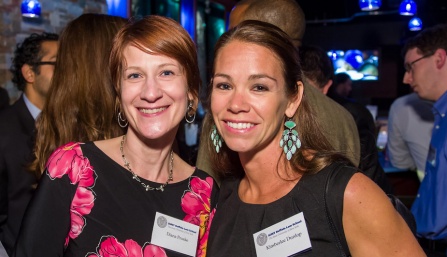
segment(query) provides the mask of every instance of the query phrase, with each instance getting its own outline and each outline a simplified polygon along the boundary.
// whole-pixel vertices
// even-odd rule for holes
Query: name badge
[[[195,256],[197,250],[199,231],[199,226],[189,223],[185,221],[156,212],[155,220],[153,227],[151,244],[155,245],[174,251],[190,256]]]
[[[290,256],[303,251],[307,250],[311,248],[311,243],[303,213],[302,212],[269,227],[254,234],[253,233],[257,257],[269,257],[273,256],[282,257]]]

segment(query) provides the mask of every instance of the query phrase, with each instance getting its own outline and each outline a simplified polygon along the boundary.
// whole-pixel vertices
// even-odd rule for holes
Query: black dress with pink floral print
[[[48,160],[47,167],[25,216],[17,244],[15,256],[78,256],[94,257],[105,256],[142,257],[186,256],[150,243],[156,211],[177,218],[199,226],[199,238],[196,256],[205,256],[208,238],[208,230],[215,208],[219,188],[211,176],[197,168],[187,180],[176,183],[168,184],[163,191],[146,191],[132,176],[130,172],[111,159],[92,143],[69,143],[57,149]],[[146,184],[156,188],[159,184],[140,178]]]

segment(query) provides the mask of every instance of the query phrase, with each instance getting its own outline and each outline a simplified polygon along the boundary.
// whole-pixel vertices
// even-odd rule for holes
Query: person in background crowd
[[[408,226],[392,205],[383,191],[371,180],[360,172],[342,155],[336,152],[320,129],[318,122],[318,113],[314,113],[305,94],[298,52],[287,35],[277,27],[266,22],[246,20],[222,35],[216,44],[214,54],[214,63],[209,91],[210,112],[207,116],[209,127],[203,131],[211,131],[205,141],[213,169],[219,171],[223,179],[217,208],[210,229],[208,255],[213,257],[288,256],[342,256],[338,241],[332,232],[330,224],[340,224],[338,232],[348,246],[349,256],[425,256]],[[333,223],[329,222],[325,208],[325,203],[336,206],[337,212]],[[325,183],[332,175],[335,182],[329,186]]]
[[[353,100],[349,98],[350,94],[352,90],[352,80],[350,76],[346,73],[339,73],[334,76],[334,82],[333,84],[328,91],[327,95],[331,98],[338,103],[340,103],[350,101],[352,102]]]
[[[111,82],[111,77],[108,68],[108,61],[113,39],[119,29],[126,24],[126,20],[120,17],[98,14],[83,14],[67,24],[61,35],[57,62],[50,92],[40,118],[37,122],[37,135],[34,153],[36,157],[30,168],[40,177],[44,170],[47,161],[51,153],[59,146],[72,141],[88,141],[112,138],[124,134],[123,129],[116,123],[117,117],[113,110],[116,108],[115,103],[116,93]]]
[[[376,129],[374,120],[367,108],[358,103],[347,101],[339,102],[351,114],[355,121],[360,141],[361,149],[360,164],[358,167],[362,173],[369,177],[375,182],[387,193],[391,193],[392,189],[387,179],[384,171],[379,162],[378,155],[378,151],[376,145]],[[303,75],[304,84],[309,84],[320,90],[325,95],[330,89],[333,82],[334,70],[332,62],[324,50],[315,46],[300,46],[299,52]]]
[[[153,15],[128,23],[116,34],[110,56],[110,73],[117,97],[117,124],[128,129],[125,135],[105,140],[82,143],[71,142],[60,147],[50,156],[44,173],[24,219],[23,228],[17,241],[15,256],[124,256],[135,255],[147,257],[158,256],[205,256],[208,237],[208,226],[217,198],[218,189],[215,182],[208,174],[189,165],[173,152],[173,144],[181,119],[191,119],[197,107],[200,78],[195,45],[186,30],[177,22],[169,18]]]
[[[434,124],[425,169],[425,175],[420,185],[417,196],[411,208],[417,222],[417,233],[420,238],[420,243],[426,250],[429,256],[447,256],[447,177],[447,119],[446,115],[447,109],[447,24],[439,24],[425,29],[414,37],[407,40],[403,48],[405,73],[403,78],[403,82],[410,85],[420,98],[433,101]]]
[[[19,91],[23,92],[19,99],[11,106],[0,112],[1,123],[0,128],[0,240],[8,253],[11,254],[19,231],[23,215],[33,193],[33,185],[38,182],[36,177],[26,169],[26,165],[32,160],[32,150],[34,145],[35,127],[35,121],[44,106],[47,96],[54,70],[54,66],[57,58],[58,44],[58,34],[44,33],[39,34],[33,33],[18,44],[15,50],[10,70],[12,74],[12,81]]]
[[[425,172],[425,168],[434,120],[434,116],[432,110],[433,102],[422,99],[415,93],[412,93],[398,98],[392,104],[389,111],[387,127],[388,143],[387,141],[386,152],[393,166],[403,169],[416,170],[421,181]]]
[[[2,87],[0,87],[0,111],[4,109],[10,105],[10,99],[8,93],[6,89]]]
[[[323,132],[330,141],[331,145],[337,150],[345,154],[356,167],[359,163],[360,157],[360,144],[355,123],[350,114],[342,107],[331,100],[311,86],[304,85],[304,90],[315,113],[319,115],[319,119]],[[270,23],[277,26],[285,32],[292,38],[293,42],[296,47],[301,44],[305,29],[305,16],[300,6],[293,0],[242,0],[237,3],[230,13],[230,28],[234,27],[243,20],[258,20]],[[215,173],[210,168],[208,156],[206,148],[200,143],[196,166],[208,172]],[[208,137],[208,132],[202,130],[200,142],[204,142],[204,137]]]

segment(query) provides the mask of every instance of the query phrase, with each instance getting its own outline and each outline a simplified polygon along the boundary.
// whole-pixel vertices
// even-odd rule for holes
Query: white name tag
[[[197,249],[199,233],[199,226],[189,223],[185,221],[156,212],[155,220],[153,227],[151,244],[155,245],[190,256],[195,256]]]
[[[256,251],[258,257],[269,257],[273,256],[278,257],[287,257],[311,248],[311,244],[303,213],[302,212],[269,227],[263,230],[253,234]]]

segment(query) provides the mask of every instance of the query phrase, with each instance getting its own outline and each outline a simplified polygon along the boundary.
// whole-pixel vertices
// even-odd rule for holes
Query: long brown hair
[[[91,141],[111,138],[123,134],[123,130],[119,127],[114,110],[116,94],[111,82],[108,64],[113,38],[118,31],[127,22],[123,18],[100,14],[84,14],[67,24],[60,37],[56,64],[53,77],[44,108],[37,122],[37,132],[35,149],[34,153],[36,158],[30,168],[35,171],[38,176],[43,173],[47,160],[52,152],[59,146],[72,141]]]
[[[296,96],[298,92],[298,87],[297,82],[302,80],[302,73],[298,53],[291,40],[286,34],[274,25],[259,21],[247,20],[242,22],[237,26],[223,34],[216,44],[214,52],[215,61],[221,49],[232,41],[239,41],[254,44],[265,47],[273,52],[277,57],[280,62],[286,86],[286,93],[289,98]],[[307,101],[306,96],[305,91],[301,103],[295,115],[291,118],[297,125],[297,130],[303,146],[295,153],[290,161],[293,171],[302,173],[307,172],[317,172],[335,160],[348,161],[345,157],[335,152],[327,139],[319,129],[318,118],[313,111]],[[205,141],[205,145],[209,154],[213,171],[218,174],[222,178],[227,176],[242,177],[244,172],[237,153],[228,148],[224,143],[222,148],[219,153],[215,152],[211,137],[202,137]],[[212,115],[208,113],[204,121],[203,133],[210,133],[213,125]],[[208,87],[208,110],[210,105],[211,94],[213,89],[212,80]],[[308,152],[312,153],[313,157],[309,159]],[[285,116],[281,123],[285,123]],[[278,151],[282,151],[278,144]],[[213,68],[212,74],[216,73]],[[281,159],[287,161],[285,157]]]

